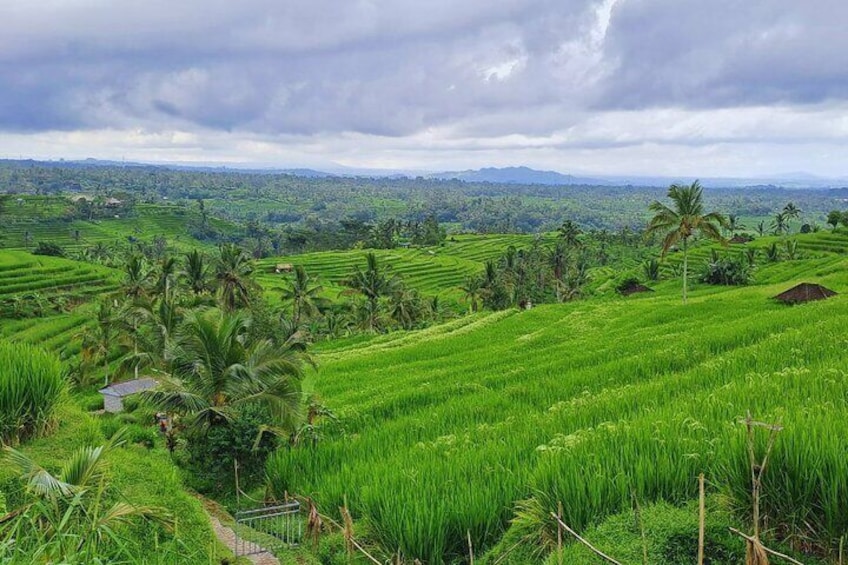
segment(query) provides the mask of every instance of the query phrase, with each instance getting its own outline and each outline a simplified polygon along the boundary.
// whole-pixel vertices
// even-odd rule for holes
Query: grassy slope
[[[35,294],[44,298],[63,298],[71,304],[81,304],[69,312],[40,318],[10,319],[0,319],[0,337],[14,341],[24,341],[36,344],[60,355],[63,359],[79,352],[80,346],[78,336],[92,320],[92,306],[88,301],[118,288],[120,274],[115,270],[86,263],[53,257],[36,256],[20,250],[0,250],[0,299],[13,299],[19,296],[31,296]]]
[[[491,547],[507,529],[514,502],[541,491],[548,502],[563,500],[567,521],[580,529],[628,507],[631,485],[643,501],[662,499],[681,501],[693,497],[697,472],[718,472],[720,465],[744,455],[735,421],[749,409],[762,419],[782,418],[793,441],[826,442],[825,433],[803,438],[804,430],[817,425],[835,435],[848,414],[845,395],[844,322],[848,309],[846,296],[790,309],[768,299],[802,279],[821,282],[842,293],[848,292],[848,273],[843,257],[823,252],[821,257],[767,265],[758,270],[758,286],[724,289],[696,286],[688,305],[679,303],[679,281],[660,282],[655,295],[539,307],[531,311],[488,314],[414,335],[381,336],[370,342],[329,344],[322,355],[316,387],[326,403],[344,416],[347,439],[325,442],[315,450],[281,454],[282,470],[278,478],[290,492],[313,493],[329,509],[338,505],[345,494],[358,515],[371,521],[386,547],[400,547],[406,554],[432,558],[464,552],[464,533],[469,529],[476,547]],[[830,234],[816,234],[800,238],[806,248],[814,248]],[[823,479],[841,482],[842,474]]]
[[[318,252],[286,257],[265,259],[259,262],[259,281],[268,294],[276,297],[290,275],[273,273],[275,265],[288,263],[303,266],[310,275],[319,277],[327,298],[336,299],[344,289],[340,282],[348,276],[355,266],[364,267],[366,252],[374,252],[382,264],[387,265],[409,285],[428,297],[437,295],[446,300],[456,302],[461,300],[462,294],[459,288],[468,276],[478,274],[483,270],[485,261],[498,258],[510,244],[517,247],[528,246],[532,243],[534,236],[510,234],[506,235],[454,235],[441,247],[380,250]],[[546,236],[545,241],[552,239]]]
[[[140,525],[121,532],[136,562],[175,565],[185,563],[217,563],[229,553],[219,545],[199,501],[185,491],[177,470],[162,445],[152,450],[136,445],[129,445],[112,453],[109,460],[110,487],[123,495],[124,500],[132,504],[162,507],[177,519],[175,534],[170,534],[151,524]],[[59,428],[49,436],[25,445],[21,449],[48,470],[55,471],[60,468],[74,450],[89,445],[100,445],[105,441],[97,418],[82,411],[72,403],[62,409]],[[0,467],[0,478],[3,486],[9,487],[17,483]]]
[[[67,221],[62,218],[71,202],[66,198],[60,197],[25,196],[22,203],[10,202],[3,215],[3,223],[0,227],[0,242],[5,248],[16,249],[34,248],[39,242],[50,242],[58,244],[67,250],[71,251],[101,243],[109,245],[126,243],[129,237],[146,240],[163,235],[169,243],[182,249],[208,247],[187,234],[186,223],[190,218],[197,218],[197,211],[171,205],[137,204],[129,217],[107,218],[90,221],[80,220]],[[211,219],[212,224],[226,232],[234,227],[223,220]],[[30,240],[27,246],[26,236],[28,232]]]

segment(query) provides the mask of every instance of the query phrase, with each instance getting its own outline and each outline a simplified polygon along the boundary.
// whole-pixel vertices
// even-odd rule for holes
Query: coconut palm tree
[[[771,224],[771,228],[776,235],[782,235],[783,233],[788,231],[788,218],[784,211],[776,214]]]
[[[792,202],[788,202],[785,206],[782,211],[788,220],[796,219],[800,216],[801,210]]]
[[[404,329],[412,329],[421,318],[424,310],[424,306],[418,292],[401,283],[395,285],[389,297],[389,315]]]
[[[104,382],[107,387],[110,382],[109,360],[111,351],[118,341],[117,321],[113,311],[113,306],[107,299],[100,303],[96,313],[95,324],[89,326],[85,326],[79,336],[82,345],[81,350],[82,367],[101,364],[104,374]]]
[[[186,254],[182,272],[182,276],[188,286],[194,295],[198,296],[210,290],[208,275],[208,266],[205,261],[203,254],[196,249]]]
[[[723,216],[716,212],[704,213],[703,190],[698,180],[688,186],[673,184],[669,187],[668,196],[672,202],[673,208],[655,200],[649,208],[655,215],[649,222],[647,233],[659,233],[663,235],[662,248],[662,257],[666,256],[669,250],[679,242],[682,244],[683,260],[683,303],[687,301],[688,247],[690,238],[697,234],[721,242],[725,242],[719,230],[726,222]]]
[[[390,294],[399,280],[390,273],[390,268],[381,266],[373,253],[367,253],[366,258],[366,269],[363,270],[356,266],[350,276],[341,283],[349,288],[341,293],[346,295],[359,294],[365,298],[368,304],[367,313],[368,313],[367,328],[372,331],[376,328],[376,324],[379,311],[379,299]]]
[[[231,312],[239,308],[247,306],[250,302],[251,292],[256,285],[252,279],[253,271],[252,259],[244,250],[235,244],[228,243],[221,245],[219,256],[217,260],[215,276],[218,284],[219,299],[223,309]]]
[[[483,289],[480,277],[474,276],[470,276],[465,279],[464,284],[459,288],[463,293],[463,300],[469,304],[469,313],[478,312]]]
[[[287,287],[282,291],[282,299],[286,302],[291,302],[292,306],[292,319],[295,325],[299,324],[303,315],[310,316],[315,314],[319,310],[320,294],[323,290],[323,286],[317,284],[317,280],[309,276],[302,265],[296,265],[294,269],[294,277],[287,283]]]
[[[147,296],[150,291],[150,287],[151,273],[147,267],[145,258],[141,254],[133,253],[127,258],[123,267],[124,273],[124,280],[122,286],[122,293],[131,300],[136,300]]]
[[[189,425],[201,429],[211,426],[228,424],[238,417],[241,409],[251,406],[263,406],[273,421],[269,423],[275,427],[293,426],[297,418],[301,401],[302,356],[298,351],[277,346],[269,340],[249,340],[247,331],[249,320],[242,312],[211,311],[189,314],[181,328],[174,351],[170,375],[162,378],[157,388],[142,395],[159,409],[184,415]]]
[[[582,233],[579,227],[573,220],[568,219],[563,222],[558,231],[559,236],[569,247],[573,247],[579,245],[579,241],[578,236]]]
[[[141,301],[131,305],[122,318],[140,329],[135,335],[133,353],[125,358],[122,364],[122,368],[132,367],[137,377],[138,370],[141,366],[156,367],[166,370],[172,355],[178,328],[183,318],[183,312],[173,297],[174,291],[172,290],[167,294],[152,302]]]
[[[164,257],[158,264],[154,276],[156,280],[153,286],[153,292],[158,295],[168,295],[174,287],[178,273],[178,267],[176,258],[172,257]]]
[[[735,235],[736,232],[746,229],[746,227],[741,221],[738,215],[734,214],[729,214],[727,220],[727,228],[731,235]]]

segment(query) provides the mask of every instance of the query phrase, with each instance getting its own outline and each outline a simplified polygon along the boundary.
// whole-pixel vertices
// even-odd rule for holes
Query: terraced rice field
[[[757,418],[784,423],[767,475],[768,513],[808,525],[835,547],[840,536],[848,533],[848,467],[844,455],[844,438],[848,436],[848,376],[845,363],[845,320],[848,315],[848,261],[839,254],[762,266],[755,286],[728,289],[696,285],[687,305],[680,303],[678,280],[659,283],[656,294],[542,306],[529,311],[482,314],[423,332],[328,343],[321,348],[314,389],[341,418],[345,435],[308,448],[279,451],[267,467],[275,489],[314,496],[322,507],[332,510],[346,501],[381,546],[430,563],[451,562],[467,554],[467,534],[480,555],[505,538],[521,540],[521,532],[512,532],[516,502],[533,497],[545,513],[563,504],[565,521],[580,531],[632,506],[631,491],[644,503],[663,500],[678,504],[697,496],[697,473],[706,472],[713,492],[745,491],[746,452],[739,420],[750,410]],[[826,301],[788,308],[769,298],[800,281],[821,282],[841,295]]]
[[[77,250],[100,243],[110,245],[127,243],[129,237],[148,240],[156,236],[164,236],[168,242],[181,248],[205,247],[187,233],[186,222],[194,213],[181,207],[143,204],[137,205],[129,217],[110,218],[88,221],[63,219],[65,210],[70,204],[66,198],[36,197],[28,196],[19,204],[13,202],[8,205],[8,213],[4,215],[4,224],[0,228],[3,247],[13,249],[34,249],[40,241],[54,243],[69,251]]]
[[[439,296],[445,300],[456,302],[463,296],[459,289],[468,276],[478,274],[483,271],[485,261],[498,259],[510,245],[520,248],[531,245],[535,236],[515,234],[499,235],[457,235],[448,239],[443,246],[427,248],[309,253],[287,257],[260,260],[258,280],[264,289],[273,296],[284,288],[289,274],[274,274],[274,265],[281,264],[302,265],[310,275],[319,277],[326,297],[335,299],[345,288],[340,284],[356,266],[363,267],[365,263],[365,253],[373,251],[381,263],[390,266],[395,274],[400,275],[407,284],[427,296]],[[553,236],[545,236],[543,242],[553,241]]]
[[[12,300],[21,297],[34,297],[64,299],[73,304],[84,303],[103,294],[115,291],[118,287],[119,276],[112,269],[59,258],[36,256],[22,251],[2,250],[0,254],[0,299]],[[15,341],[22,341],[37,344],[66,356],[78,353],[79,349],[78,335],[86,324],[90,323],[91,317],[84,305],[70,313],[46,317],[17,320],[0,320],[0,336]]]
[[[427,296],[438,295],[446,299],[458,300],[462,295],[458,289],[467,276],[479,273],[482,269],[482,265],[474,261],[441,253],[437,250],[425,249],[401,249],[388,251],[378,250],[374,251],[381,263],[392,268],[393,273],[400,275],[407,284]],[[279,263],[290,263],[296,265],[302,265],[311,276],[318,276],[327,297],[335,299],[344,289],[341,282],[350,275],[355,266],[364,267],[366,251],[347,251],[343,252],[323,252],[311,253],[284,258],[265,259],[259,262],[259,275],[257,279],[267,293],[276,294],[284,287],[289,274],[274,274],[274,266]]]

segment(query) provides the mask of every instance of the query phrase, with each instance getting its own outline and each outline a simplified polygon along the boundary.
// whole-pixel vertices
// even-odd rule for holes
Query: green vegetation
[[[7,540],[7,536],[38,518],[37,511],[53,512],[58,508],[73,509],[63,527],[67,536],[48,543],[49,531],[36,534],[41,525],[23,531],[27,533],[14,545],[0,545],[0,560],[17,565],[38,562],[38,550],[53,554],[67,548],[66,563],[93,563],[84,553],[74,552],[73,543],[83,541],[84,548],[97,547],[97,557],[105,563],[153,563],[161,565],[180,565],[186,563],[216,563],[228,553],[218,546],[199,501],[186,492],[177,469],[161,445],[152,449],[135,443],[130,433],[122,447],[100,451],[96,466],[104,479],[103,483],[89,475],[82,479],[89,485],[78,501],[59,496],[54,503],[27,489],[28,477],[23,479],[13,467],[0,465],[0,492],[5,493],[6,509],[11,512],[21,508],[24,512],[19,519],[0,525],[0,538]],[[64,474],[63,469],[70,468],[72,460],[93,454],[92,448],[108,443],[103,434],[113,420],[86,414],[72,402],[63,406],[59,416],[59,425],[51,435],[28,443],[17,449],[53,477]],[[115,537],[104,530],[102,538],[87,536],[81,541],[80,536],[96,524],[81,511],[99,505],[101,512],[113,507],[116,503],[136,509],[166,508],[168,518],[163,524],[159,519],[152,522],[141,517],[125,521],[120,513],[109,526]],[[97,491],[102,495],[99,503],[91,499]]]
[[[55,425],[57,408],[64,399],[67,387],[60,365],[57,359],[34,347],[26,344],[11,344],[0,340],[0,444],[15,444],[23,440],[42,435]]]
[[[835,510],[848,504],[848,492],[841,488],[846,467],[835,462],[843,453],[834,427],[845,415],[841,318],[848,312],[842,297],[794,309],[770,302],[769,297],[788,287],[797,273],[814,273],[816,280],[840,291],[848,289],[844,259],[834,256],[765,265],[757,272],[760,285],[717,292],[697,285],[686,308],[673,298],[673,284],[664,282],[651,297],[586,301],[540,307],[524,313],[482,314],[416,334],[414,339],[384,338],[349,346],[328,342],[320,351],[321,368],[315,387],[343,422],[345,436],[310,447],[281,450],[268,463],[269,482],[278,491],[314,493],[322,508],[340,506],[345,495],[357,518],[369,522],[382,546],[437,563],[467,554],[466,530],[470,530],[475,549],[492,547],[509,531],[515,502],[532,495],[545,514],[564,504],[566,522],[579,530],[630,507],[632,488],[640,501],[683,502],[695,496],[697,473],[706,472],[718,491],[745,507],[745,452],[738,420],[749,409],[762,419],[782,421],[786,429],[773,456],[765,490],[783,491],[777,483],[788,477],[808,477],[779,509],[795,508],[791,515],[767,508],[770,527],[787,533],[816,514],[816,545],[832,552],[848,526]],[[818,246],[820,233],[798,239]]]
[[[723,241],[719,229],[727,223],[724,217],[716,212],[704,213],[703,190],[698,181],[688,186],[671,185],[668,192],[668,198],[672,200],[674,208],[670,208],[658,201],[651,204],[650,210],[655,213],[648,226],[647,234],[662,233],[662,252],[663,258],[675,244],[682,241],[683,268],[682,272],[683,286],[682,294],[684,304],[687,299],[688,273],[688,248],[691,238],[697,233],[714,240]]]
[[[42,191],[5,202],[0,263],[0,418],[3,442],[17,444],[0,468],[0,561],[208,563],[222,556],[199,502],[185,492],[186,483],[233,511],[248,499],[302,497],[305,523],[318,540],[285,556],[286,562],[345,563],[352,536],[379,559],[405,563],[466,563],[471,549],[479,563],[596,563],[584,547],[567,536],[560,554],[553,514],[624,563],[678,564],[696,559],[698,474],[707,475],[707,555],[711,563],[738,563],[746,547],[727,527],[751,531],[754,500],[744,417],[750,412],[759,420],[780,425],[762,481],[762,541],[809,563],[834,562],[848,527],[848,478],[844,442],[848,429],[843,321],[848,312],[848,236],[836,192],[702,191],[698,184],[670,187],[671,206],[659,204],[660,189],[505,187],[422,180],[298,179],[281,175],[66,167],[22,169],[4,164],[0,180]],[[103,406],[97,387],[131,377],[155,376],[159,388],[126,400],[122,415],[90,415]],[[787,307],[770,298],[801,281],[820,282],[841,294],[823,302]],[[545,233],[463,234],[450,230],[470,229]],[[247,538],[273,540],[262,533],[239,526]],[[762,455],[767,435],[758,434],[752,448]],[[244,226],[219,220],[224,213]]]

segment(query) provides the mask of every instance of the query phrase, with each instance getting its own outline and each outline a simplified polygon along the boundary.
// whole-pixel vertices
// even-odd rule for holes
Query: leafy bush
[[[36,255],[52,256],[57,257],[65,257],[66,254],[63,248],[57,244],[49,242],[39,242],[36,248],[32,253]]]
[[[30,345],[4,342],[0,342],[0,443],[15,444],[28,438],[38,436],[48,431],[55,424],[55,411],[66,395],[67,386],[58,358]]]
[[[638,285],[642,285],[638,277],[631,276],[622,279],[617,282],[615,286],[616,291],[619,293],[625,292],[629,289]]]
[[[144,426],[136,424],[127,427],[127,439],[129,443],[141,445],[149,449],[153,448],[159,435],[158,429],[153,426]]]
[[[654,281],[658,281],[660,277],[660,262],[656,259],[651,259],[643,262],[643,269],[645,277],[649,280]]]
[[[726,256],[722,257],[714,256],[705,265],[700,278],[701,281],[710,284],[735,286],[748,284],[752,278],[752,265],[746,258],[742,257],[734,258]]]
[[[231,485],[233,480],[234,461],[238,461],[240,480],[243,486],[262,478],[266,457],[276,449],[277,442],[275,437],[268,433],[263,434],[258,446],[254,450],[254,445],[261,429],[270,419],[264,408],[257,406],[246,406],[240,410],[238,416],[229,422],[210,426],[204,429],[189,430],[187,437],[187,447],[190,457],[188,465],[199,482],[196,487],[202,490],[217,489],[224,485]]]
[[[128,412],[134,412],[138,409],[141,404],[141,398],[137,395],[130,395],[122,399],[122,403],[125,411]]]

